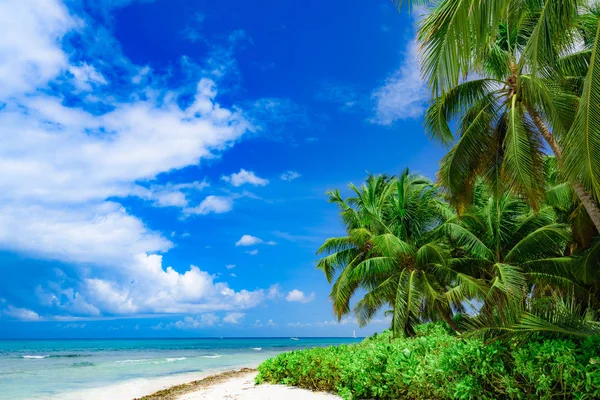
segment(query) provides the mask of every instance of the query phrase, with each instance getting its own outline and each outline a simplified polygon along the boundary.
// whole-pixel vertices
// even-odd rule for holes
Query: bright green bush
[[[345,399],[539,399],[562,398],[589,399],[600,398],[600,337],[582,340],[546,339],[541,338],[518,344],[495,342],[487,344],[480,340],[459,338],[450,333],[443,324],[420,325],[417,337],[394,339],[388,331],[366,340],[359,344],[285,352],[260,364],[257,384],[266,382],[290,385],[314,390],[336,392]]]

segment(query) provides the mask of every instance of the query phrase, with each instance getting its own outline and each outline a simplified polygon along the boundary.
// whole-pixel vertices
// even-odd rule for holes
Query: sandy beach
[[[148,396],[136,400],[215,400],[219,399],[236,400],[278,400],[282,399],[291,400],[336,400],[341,398],[329,393],[317,393],[306,390],[279,385],[264,384],[256,386],[254,382],[257,372],[251,369],[236,370],[210,376],[201,380],[169,388]]]
[[[327,393],[317,393],[306,390],[279,385],[266,384],[255,386],[254,379],[257,373],[254,368],[244,368],[237,370],[233,370],[210,374],[187,373],[176,377],[166,377],[154,379],[137,379],[105,387],[73,392],[52,397],[52,400],[101,400],[105,399],[118,400],[215,400],[221,399],[234,400],[331,400],[340,399],[340,397]]]

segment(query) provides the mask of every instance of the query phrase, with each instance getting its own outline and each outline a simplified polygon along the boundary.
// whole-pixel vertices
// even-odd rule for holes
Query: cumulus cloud
[[[256,249],[250,251],[246,251],[245,253],[250,255],[253,256],[257,255],[260,252]]]
[[[176,271],[171,267],[163,267],[161,255],[139,255],[134,262],[116,271],[111,271],[111,277],[86,277],[73,288],[67,279],[52,281],[38,287],[38,297],[59,310],[75,316],[125,315],[132,316],[154,314],[177,314],[240,310],[256,307],[265,300],[266,295],[263,289],[234,291],[227,283],[215,281],[217,277],[193,265],[186,271],[182,273]]]
[[[0,312],[0,313],[12,318],[23,321],[38,321],[42,318],[35,312],[29,309],[13,307],[14,306],[9,306],[4,310]]]
[[[228,264],[227,266],[226,264],[226,269],[230,270],[231,269],[235,268],[237,266],[234,264]]]
[[[236,246],[252,246],[258,244],[263,243],[263,240],[257,237],[251,235],[245,234],[236,242]]]
[[[417,45],[416,41],[412,41],[406,51],[402,65],[388,78],[382,86],[374,90],[371,97],[375,104],[375,115],[372,119],[372,122],[382,125],[392,125],[395,121],[420,117],[425,111],[429,97],[429,93],[424,82],[421,79]]]
[[[286,171],[280,175],[280,179],[286,181],[292,181],[302,176],[298,172],[292,171]]]
[[[287,302],[294,302],[307,303],[312,302],[315,298],[315,293],[311,291],[310,295],[305,295],[305,293],[297,289],[294,289],[287,294],[285,298]]]
[[[234,312],[233,313],[229,313],[223,318],[223,322],[233,324],[239,324],[245,315],[244,313]]]
[[[250,184],[256,186],[266,186],[269,182],[269,180],[258,177],[255,173],[251,171],[247,171],[244,169],[240,169],[240,172],[232,174],[228,176],[223,176],[221,179],[227,182],[236,187],[241,186],[245,184]]]
[[[233,206],[233,199],[229,197],[209,195],[196,207],[184,209],[186,214],[195,214],[206,215],[212,213],[220,214],[228,212],[232,210]]]
[[[263,244],[271,246],[277,245],[277,242],[271,240],[266,242],[262,240],[263,239],[251,235],[245,234],[237,241],[235,245],[238,247],[243,246],[243,247],[259,245],[259,244]],[[258,251],[255,252],[258,253]]]

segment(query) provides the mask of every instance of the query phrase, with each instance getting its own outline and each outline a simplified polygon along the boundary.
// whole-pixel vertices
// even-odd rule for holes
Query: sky
[[[316,250],[325,239],[345,234],[335,207],[327,202],[326,190],[338,188],[347,194],[348,182],[361,183],[368,173],[399,174],[405,167],[433,178],[444,149],[427,139],[422,122],[429,94],[420,78],[415,41],[415,13],[399,12],[390,0],[373,0],[360,2],[308,0],[301,2],[266,1],[128,0],[0,0],[0,273],[0,338],[337,336],[366,335],[388,328],[390,322],[380,315],[369,326],[359,329],[352,315],[336,321],[328,296],[331,287],[316,266]]]

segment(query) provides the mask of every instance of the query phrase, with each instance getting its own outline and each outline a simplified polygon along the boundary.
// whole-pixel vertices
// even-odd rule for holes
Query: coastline
[[[145,396],[144,396],[132,400],[167,400],[176,399],[181,396],[189,393],[228,381],[229,379],[242,377],[257,371],[255,368],[242,368],[238,370],[231,370],[209,375],[201,379],[169,387]]]
[[[254,379],[258,373],[256,369],[243,368],[238,370],[232,370],[209,376],[203,379],[172,387],[134,400],[217,400],[221,399],[238,400],[341,400],[339,396],[330,393],[316,392],[300,388],[269,384],[254,385]]]
[[[221,399],[238,400],[278,400],[284,398],[288,400],[338,400],[342,398],[330,393],[313,392],[309,390],[280,385],[264,384],[254,386],[254,379],[257,373],[256,368],[244,367],[233,369],[200,373],[181,374],[177,376],[146,379],[136,379],[112,385],[68,393],[51,398],[55,400],[96,399],[127,400],[217,400]]]
[[[152,397],[159,393],[166,392],[176,388],[188,385],[195,382],[208,382],[215,377],[225,374],[229,374],[239,371],[255,371],[256,365],[250,365],[248,366],[238,366],[234,368],[230,367],[221,369],[184,373],[166,376],[150,378],[137,378],[113,384],[63,393],[49,398],[53,400],[107,399],[116,400],[149,399],[155,400],[162,398],[176,398],[174,397]]]

